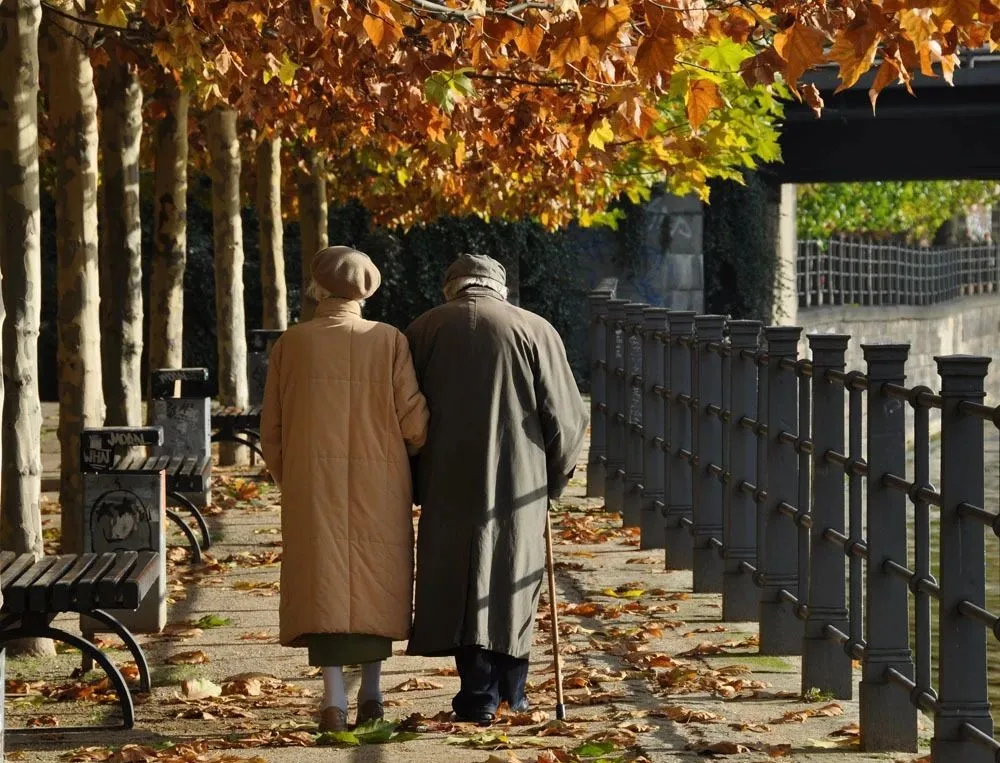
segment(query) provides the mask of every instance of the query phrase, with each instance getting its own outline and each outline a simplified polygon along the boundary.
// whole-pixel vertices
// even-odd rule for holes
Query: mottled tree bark
[[[0,319],[2,323],[2,385],[0,391],[2,418],[0,493],[0,544],[5,550],[42,556],[43,542],[39,501],[41,484],[40,432],[42,423],[37,374],[37,351],[40,317],[41,258],[37,99],[39,86],[38,35],[42,11],[38,0],[20,0],[4,4],[0,12],[0,270],[3,274]],[[9,654],[55,655],[54,645],[50,639],[24,639],[6,644]]]
[[[149,311],[149,369],[175,368],[183,366],[183,286],[186,257],[186,208],[188,157],[188,93],[172,85],[164,95],[167,100],[167,114],[155,126],[154,206],[154,250],[151,265]]]
[[[102,200],[100,206],[102,226],[100,246],[101,340],[104,395],[107,407],[105,424],[117,426],[139,426],[141,422],[142,387],[140,365],[142,350],[143,315],[139,173],[139,156],[142,127],[142,92],[137,73],[126,63],[111,61],[103,71],[100,80],[102,106],[100,128]]]
[[[262,296],[262,328],[284,330],[287,326],[287,292],[284,267],[283,230],[281,211],[281,166],[280,162],[281,142],[278,138],[263,141],[257,148],[256,158],[257,190],[257,209],[259,222],[260,260]]]
[[[313,255],[328,245],[328,212],[324,163],[319,155],[311,154],[307,157],[305,170],[300,170],[298,174],[298,187],[302,283],[300,301],[300,323],[312,318],[316,306],[315,302],[306,296],[306,291],[311,280],[311,266]]]
[[[60,495],[62,522],[61,544],[63,552],[80,552],[82,544],[82,479],[79,465],[81,428],[104,424],[100,344],[97,199],[98,167],[97,102],[89,53],[81,42],[89,33],[85,27],[62,19],[58,27],[51,25],[40,47],[46,69],[50,123],[52,127],[56,170],[57,280],[58,385],[60,401],[58,430],[61,447],[61,472]]]
[[[218,398],[223,405],[246,407],[249,401],[243,279],[242,274],[244,258],[242,224],[240,214],[240,174],[241,164],[235,111],[226,107],[216,107],[208,117],[208,140],[211,163],[213,227],[218,353]],[[244,464],[250,462],[247,448],[229,443],[220,443],[220,465]]]

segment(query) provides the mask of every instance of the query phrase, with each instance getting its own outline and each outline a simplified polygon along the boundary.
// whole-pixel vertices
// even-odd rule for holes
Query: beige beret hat
[[[370,298],[378,289],[381,283],[381,273],[367,254],[345,246],[335,246],[325,248],[314,255],[312,262],[312,277],[318,285],[327,290],[332,297],[358,301]]]

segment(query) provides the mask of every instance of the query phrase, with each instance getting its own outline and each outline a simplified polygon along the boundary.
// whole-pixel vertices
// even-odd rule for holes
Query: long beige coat
[[[362,319],[359,302],[329,298],[320,303],[312,320],[289,328],[274,345],[269,361],[261,424],[261,445],[269,470],[282,489],[283,549],[280,588],[280,641],[285,646],[305,646],[305,633],[355,633],[405,640],[410,635],[413,582],[412,486],[407,445],[416,450],[425,443],[429,410],[418,387],[407,341],[399,331],[388,325]]]

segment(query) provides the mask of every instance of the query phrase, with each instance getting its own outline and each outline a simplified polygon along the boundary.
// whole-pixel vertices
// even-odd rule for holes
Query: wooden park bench
[[[0,555],[0,588],[2,592],[2,607],[0,611],[0,649],[4,649],[9,641],[26,638],[47,638],[62,642],[80,650],[85,660],[99,664],[118,696],[124,729],[134,727],[134,702],[128,685],[120,670],[87,636],[75,634],[53,624],[55,616],[68,612],[79,613],[101,624],[102,629],[118,636],[130,653],[138,669],[140,691],[151,691],[150,670],[142,649],[128,628],[113,614],[111,610],[136,610],[156,583],[161,572],[161,556],[155,551],[130,551],[53,555],[36,559],[33,555],[2,551]],[[52,733],[51,727],[16,729],[18,733],[40,731]],[[59,732],[93,729],[93,727],[58,727]]]
[[[263,453],[260,447],[260,421],[262,405],[253,405],[246,408],[231,406],[216,405],[212,408],[211,417],[211,424],[213,431],[211,438],[211,442],[232,442],[251,448],[253,464],[257,455],[263,459]]]
[[[163,469],[166,473],[166,494],[168,503],[189,513],[196,523],[201,534],[200,549],[207,549],[212,545],[209,529],[199,508],[210,504],[211,480],[211,405],[207,386],[208,372],[206,368],[184,368],[180,369],[157,369],[150,373],[151,425],[162,428],[164,435],[162,443],[150,449],[150,454],[156,461],[148,459],[141,464],[134,460],[128,467],[139,469]],[[190,543],[191,534],[184,532]]]
[[[210,546],[211,540],[206,521],[200,510],[183,494],[187,492],[196,493],[205,490],[209,477],[210,464],[207,456],[147,455],[138,451],[144,448],[154,449],[163,445],[163,431],[161,427],[109,427],[84,429],[81,438],[81,471],[86,475],[100,475],[104,478],[139,476],[154,477],[163,472],[165,499],[189,513],[198,526],[202,537],[201,543],[191,528],[177,511],[167,508],[164,514],[183,534],[190,548],[193,563],[201,563],[201,550]]]

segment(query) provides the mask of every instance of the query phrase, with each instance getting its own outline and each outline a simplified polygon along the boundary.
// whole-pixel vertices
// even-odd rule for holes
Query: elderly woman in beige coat
[[[310,665],[322,666],[325,688],[320,730],[347,729],[347,701],[342,667],[362,664],[357,723],[383,717],[380,683],[381,662],[391,655],[391,643],[409,638],[412,611],[413,555],[412,488],[409,457],[426,441],[429,409],[418,387],[406,338],[392,326],[362,319],[362,305],[380,286],[380,273],[367,255],[346,247],[329,247],[313,258],[311,292],[319,302],[313,319],[289,328],[274,345],[269,362],[261,424],[261,443],[267,466],[282,492],[283,555],[280,586],[280,638],[282,645],[308,648]]]

